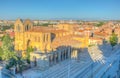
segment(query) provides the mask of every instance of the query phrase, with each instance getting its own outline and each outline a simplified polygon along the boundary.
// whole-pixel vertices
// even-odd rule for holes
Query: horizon
[[[58,18],[44,19],[38,19],[24,18],[16,18],[14,19],[0,19],[0,21],[5,21],[3,20],[8,21],[17,21],[15,20],[20,19],[24,21],[25,20],[29,19],[33,21],[51,21],[49,20],[54,21],[87,21],[85,22],[90,21],[120,21],[120,19],[86,19],[88,18],[84,19],[86,18],[82,19],[74,18],[75,19],[67,18]]]
[[[19,0],[21,1],[15,0],[11,0],[13,1],[7,0],[1,0],[0,3],[1,14],[0,15],[0,19],[5,20],[16,20],[18,18],[26,19],[27,18],[34,20],[67,20],[120,20],[120,1],[118,0],[98,0],[100,1],[92,0],[65,0],[67,1],[62,0],[58,1],[54,0],[43,0],[45,1],[39,0],[30,0],[32,1],[26,0]]]

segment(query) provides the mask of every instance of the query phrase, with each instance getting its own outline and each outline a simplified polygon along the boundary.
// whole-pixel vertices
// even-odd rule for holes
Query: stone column
[[[63,49],[61,52],[61,61],[63,61]]]
[[[60,58],[60,61],[62,61],[62,56],[61,58],[62,54],[62,51],[60,49],[60,56],[59,54]]]
[[[68,47],[66,50],[66,59],[68,59]]]
[[[48,64],[47,67],[51,66],[50,65],[50,58],[47,54],[47,61],[48,59],[47,64]]]
[[[73,60],[75,57],[75,52],[74,48],[72,52],[73,56]]]
[[[50,68],[51,60],[50,55],[49,57],[48,55],[49,61],[49,66]]]
[[[74,54],[76,60],[77,58],[77,50],[76,48],[74,52],[76,52]]]
[[[64,61],[66,58],[66,49],[64,49]]]
[[[52,65],[54,65],[54,54],[51,56],[53,57],[52,61]]]
[[[63,50],[63,60],[65,60],[65,50]]]
[[[66,59],[68,59],[68,47],[66,50]]]
[[[70,46],[70,58],[71,58],[73,50],[72,46],[71,48]]]
[[[56,51],[54,54],[54,64],[56,64]]]
[[[59,55],[57,50],[57,64],[59,61],[59,57],[58,59]]]
[[[64,52],[65,52],[65,60],[67,56],[66,57],[66,48]]]
[[[68,55],[67,52],[67,47],[66,49],[66,60]]]
[[[63,61],[64,59],[64,49],[62,53],[63,53]]]
[[[71,53],[70,52],[71,50],[70,49],[72,48],[68,47],[68,58],[71,58]]]
[[[53,57],[53,53],[51,56],[51,67],[53,64],[54,58]]]
[[[62,60],[64,60],[64,49],[62,52]]]
[[[58,62],[62,61],[61,60],[61,51],[58,51]]]

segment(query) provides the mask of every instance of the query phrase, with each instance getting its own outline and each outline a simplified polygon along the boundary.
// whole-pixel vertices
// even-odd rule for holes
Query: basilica
[[[79,26],[77,24],[61,23],[56,25],[56,27],[52,27],[38,26],[34,26],[33,22],[29,19],[25,20],[17,19],[14,25],[15,39],[15,51],[21,52],[22,56],[25,56],[27,48],[30,47],[32,47],[34,50],[34,52],[31,52],[30,56],[31,62],[31,66],[37,66],[41,69],[44,69],[51,66],[56,64],[64,60],[74,58],[72,59],[77,59],[79,57],[78,55],[80,51],[84,48],[88,46],[88,38],[90,34],[90,29],[86,29],[85,33],[81,35],[78,33],[81,32],[77,29],[79,29]],[[36,65],[35,63],[36,60]]]

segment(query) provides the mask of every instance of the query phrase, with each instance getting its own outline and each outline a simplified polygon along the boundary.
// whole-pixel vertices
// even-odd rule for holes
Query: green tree
[[[2,42],[2,47],[3,51],[9,50],[12,51],[11,47],[12,48],[13,47],[12,40],[8,34],[7,34],[3,37]]]
[[[0,46],[0,60],[2,60],[3,52],[2,48]]]
[[[25,64],[22,58],[21,57],[17,57],[17,65],[19,70],[22,76],[23,67],[25,66]]]
[[[2,59],[6,61],[13,57],[15,54],[15,52],[13,52],[13,46],[11,38],[10,39],[9,35],[5,35],[2,40],[2,46],[1,47],[3,52]]]
[[[100,26],[104,25],[104,22],[100,22],[96,24],[93,24],[97,27],[102,27]]]
[[[114,46],[118,43],[118,39],[116,34],[115,33],[111,33],[113,34],[111,35],[109,41],[112,47]]]
[[[6,64],[6,69],[10,69],[12,67],[16,67],[17,69],[21,74],[22,76],[23,67],[24,69],[25,64],[24,60],[20,57],[15,55],[15,56],[11,58],[8,60],[8,64]]]
[[[2,60],[8,61],[12,58],[15,57],[16,53],[14,52],[7,51],[3,53]]]
[[[28,47],[26,51],[26,57],[27,63],[31,64],[30,63],[30,52],[33,52],[33,48],[32,47]]]
[[[11,26],[1,26],[1,30],[4,31],[11,28]]]
[[[7,70],[8,69],[14,66],[17,67],[17,56],[15,54],[13,57],[9,59],[7,64],[6,65]]]
[[[3,44],[2,42],[2,47],[1,47],[3,52],[2,59],[6,61],[6,68],[8,69],[14,66],[19,69],[20,73],[22,73],[24,65],[24,62],[22,58],[18,56],[17,55],[13,50],[13,46],[11,38],[10,39],[9,35],[5,35],[2,40]]]

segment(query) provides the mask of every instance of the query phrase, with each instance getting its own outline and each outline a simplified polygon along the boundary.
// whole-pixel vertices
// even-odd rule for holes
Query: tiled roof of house
[[[68,32],[66,31],[61,29],[61,30],[56,29],[54,28],[48,27],[36,26],[31,29],[26,32],[36,32],[49,33],[57,33],[62,32],[60,33],[64,32]]]

